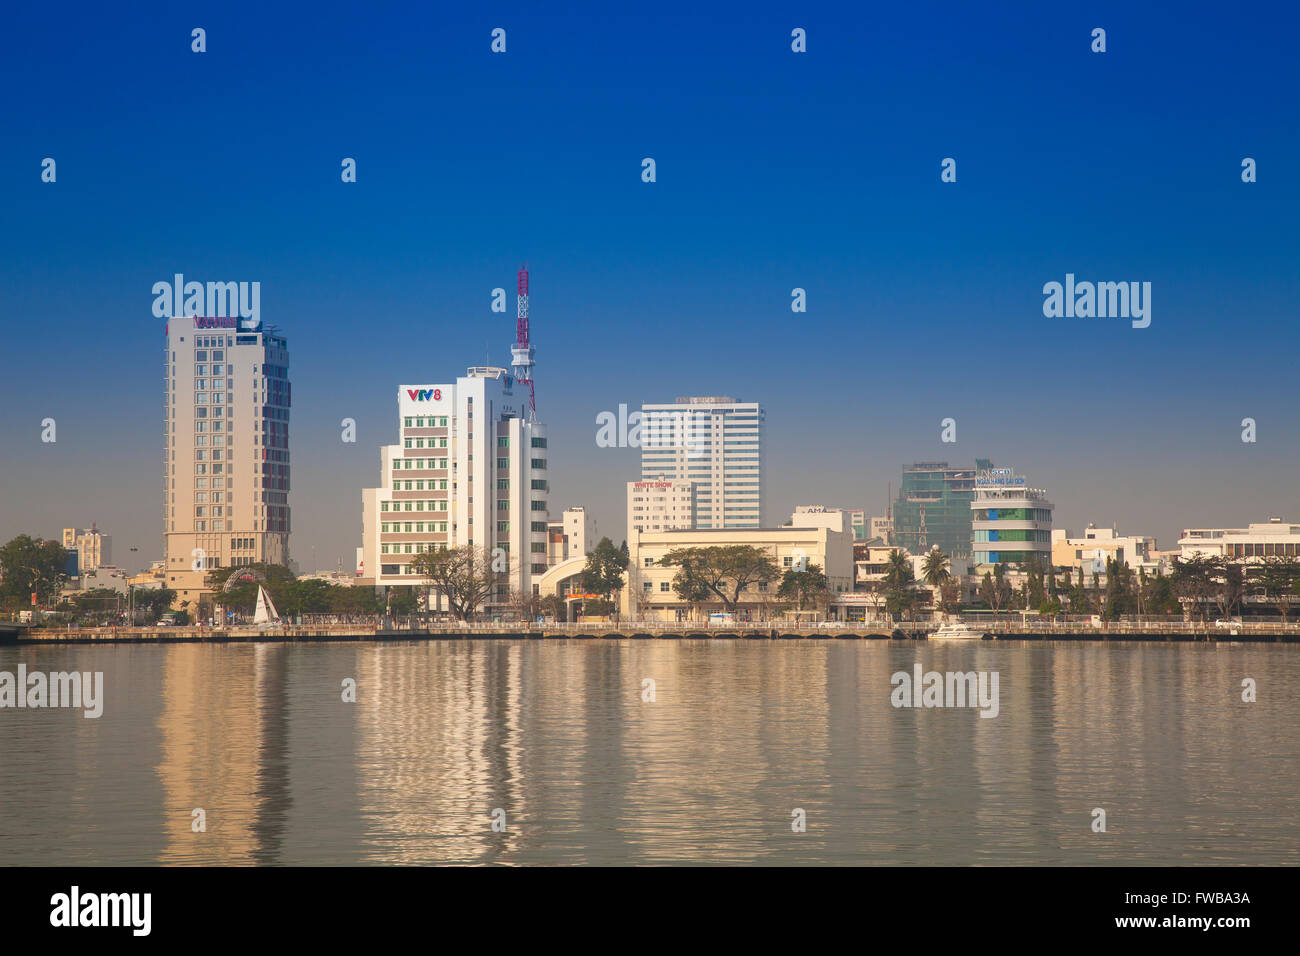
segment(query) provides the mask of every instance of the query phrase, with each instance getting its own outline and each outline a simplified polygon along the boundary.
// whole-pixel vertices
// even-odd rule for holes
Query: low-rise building
[[[1271,557],[1300,557],[1300,525],[1285,522],[1280,518],[1274,517],[1265,522],[1249,524],[1246,528],[1201,528],[1184,530],[1178,542],[1182,559],[1188,559],[1198,555],[1209,557],[1223,557],[1247,563],[1259,562]]]
[[[1115,560],[1136,570],[1143,569],[1152,574],[1161,569],[1161,562],[1157,554],[1155,537],[1131,535],[1120,536],[1115,528],[1098,528],[1090,523],[1080,536],[1075,536],[1067,529],[1053,529],[1051,533],[1051,561],[1054,567],[1075,569],[1081,567],[1088,573],[1104,573],[1108,560]]]
[[[705,601],[696,610],[674,592],[673,581],[679,570],[676,566],[663,566],[660,562],[671,551],[679,549],[737,546],[753,546],[764,550],[771,556],[779,573],[802,565],[815,564],[825,572],[831,595],[851,591],[853,586],[853,547],[851,531],[840,532],[824,528],[783,527],[771,529],[756,528],[684,529],[656,532],[632,531],[629,536],[629,564],[626,584],[622,593],[622,614],[640,619],[687,620],[694,610],[704,613],[723,609],[721,600]],[[739,612],[752,620],[767,619],[779,602],[776,595],[780,582],[779,577],[766,584],[756,584],[741,593]]]

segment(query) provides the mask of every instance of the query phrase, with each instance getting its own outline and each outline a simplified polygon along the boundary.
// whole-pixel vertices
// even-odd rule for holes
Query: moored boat
[[[984,632],[974,629],[962,622],[943,624],[935,631],[927,635],[927,639],[982,639],[986,636]]]

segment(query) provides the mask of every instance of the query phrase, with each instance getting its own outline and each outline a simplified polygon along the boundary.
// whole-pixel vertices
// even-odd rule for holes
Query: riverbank
[[[689,639],[803,640],[810,639],[860,640],[926,640],[926,630],[889,629],[882,623],[821,625],[760,624],[710,627],[698,624],[645,623],[626,625],[592,623],[539,625],[461,624],[418,624],[387,628],[376,625],[313,625],[266,628],[242,627],[35,628],[10,632],[7,642],[22,644],[78,643],[164,643],[293,642],[479,639],[554,640]],[[1300,625],[1238,625],[1231,629],[1167,623],[1156,625],[1111,624],[1108,628],[1091,625],[1001,622],[979,625],[988,640],[1071,641],[1161,641],[1239,643],[1300,643]]]

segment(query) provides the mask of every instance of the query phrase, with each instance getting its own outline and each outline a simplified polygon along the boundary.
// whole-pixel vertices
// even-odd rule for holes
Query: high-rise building
[[[289,426],[291,395],[287,341],[275,328],[235,318],[170,317],[165,356],[165,437],[164,548],[167,587],[177,590],[177,603],[188,601],[197,609],[209,569],[257,563],[288,565],[291,524],[288,497],[290,486]]]
[[[977,458],[975,468],[953,468],[946,462],[918,462],[904,469],[899,492],[893,507],[891,543],[917,556],[937,547],[952,558],[970,557],[971,551],[971,503],[975,495],[976,471],[991,468],[992,462]]]
[[[627,514],[628,540],[631,540],[634,531],[661,531],[694,528],[695,524],[694,513],[695,501],[694,482],[680,479],[659,479],[627,482]]]
[[[62,528],[62,542],[65,550],[77,552],[77,567],[82,574],[112,563],[111,536],[100,532],[94,524],[91,529]]]
[[[379,588],[427,586],[411,566],[414,556],[428,550],[472,546],[490,551],[503,566],[491,604],[506,604],[512,594],[533,594],[533,581],[545,572],[548,564],[547,429],[529,418],[529,394],[504,367],[473,367],[453,383],[398,387],[398,443],[381,448],[381,486],[363,490],[363,538],[359,567],[365,570],[358,582]],[[432,593],[429,608],[446,609],[445,597]]]
[[[1026,479],[1009,468],[982,468],[976,478],[975,496],[970,506],[972,513],[972,560],[975,565],[1021,564],[1036,559],[1044,569],[1052,563],[1052,517],[1053,507],[1044,490],[1028,487]]]
[[[680,397],[672,404],[642,404],[642,480],[682,480],[695,482],[694,517],[696,528],[760,528],[762,517],[762,437],[764,414],[759,403],[739,401],[728,397]]]

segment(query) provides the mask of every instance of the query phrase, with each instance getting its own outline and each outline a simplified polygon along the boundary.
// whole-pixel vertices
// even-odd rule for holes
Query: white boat
[[[264,627],[277,626],[281,624],[278,613],[272,600],[264,587],[259,584],[258,594],[254,619],[255,626]]]
[[[984,637],[984,632],[976,630],[961,622],[944,624],[937,630],[928,635],[926,639],[973,639],[978,640]]]

